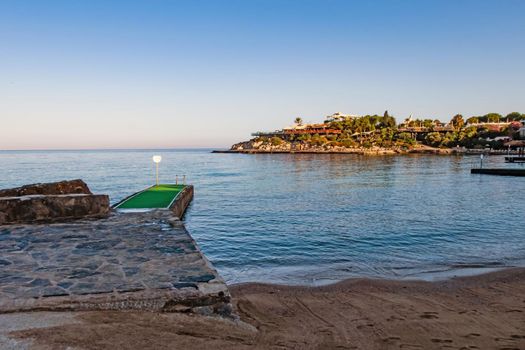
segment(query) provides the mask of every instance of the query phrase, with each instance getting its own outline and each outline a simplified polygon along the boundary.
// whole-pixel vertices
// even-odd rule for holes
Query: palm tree
[[[302,125],[303,123],[303,122],[302,118],[298,117],[296,119],[295,117],[294,123],[298,125]]]
[[[463,127],[465,123],[462,115],[461,114],[457,114],[452,118],[451,123],[455,129],[459,131]]]

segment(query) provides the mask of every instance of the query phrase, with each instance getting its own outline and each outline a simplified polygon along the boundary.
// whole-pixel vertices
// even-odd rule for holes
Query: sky
[[[503,114],[515,111],[525,112],[525,1],[517,0],[416,0],[355,1],[347,0],[266,0],[206,1],[146,0],[142,1],[78,0],[52,1],[0,0],[0,149],[54,149],[227,147],[236,142],[249,139],[252,132],[278,129],[288,125],[298,116],[309,122],[323,121],[324,117],[335,112],[351,114],[381,114],[386,110],[400,122],[411,114],[415,117],[449,120],[456,112],[468,116],[497,112]]]

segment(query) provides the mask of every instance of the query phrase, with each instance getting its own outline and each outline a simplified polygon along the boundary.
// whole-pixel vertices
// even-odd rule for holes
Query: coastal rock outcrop
[[[80,179],[74,179],[76,180],[71,180],[49,183],[42,183],[32,184],[10,189],[6,189],[0,190],[0,197],[14,197],[30,195],[50,195],[73,194],[92,194],[85,182]]]
[[[445,149],[432,147],[418,144],[408,148],[399,146],[383,147],[374,146],[368,147],[346,147],[333,142],[318,145],[302,141],[290,141],[284,140],[275,144],[268,140],[262,141],[257,138],[232,145],[228,152],[239,153],[344,153],[349,154],[372,155],[402,154],[413,153],[446,154],[451,154],[459,150],[447,148]]]
[[[11,189],[0,190],[0,225],[9,224],[56,221],[89,217],[101,217],[107,215],[110,210],[109,196],[105,195],[93,195],[83,180],[75,180],[71,181],[64,181],[53,183],[45,183],[29,185]]]
[[[283,141],[278,144],[274,144],[256,139],[253,139],[248,141],[242,142],[232,145],[229,152],[248,153],[343,153],[366,154],[389,154],[402,153],[403,150],[395,148],[388,148],[373,147],[369,148],[357,147],[346,147],[333,144],[314,145],[306,142],[294,141],[295,142]]]

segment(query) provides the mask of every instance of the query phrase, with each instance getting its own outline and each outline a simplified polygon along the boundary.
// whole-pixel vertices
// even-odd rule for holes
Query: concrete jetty
[[[122,211],[135,210],[160,209],[166,209],[172,211],[176,217],[181,218],[184,214],[188,205],[192,201],[194,190],[192,185],[183,185],[163,184],[149,187],[144,190],[131,195],[125,198],[113,206],[114,209]]]
[[[90,218],[60,222],[0,225],[0,313],[43,310],[55,311],[72,310],[138,310],[176,312],[191,312],[208,315],[215,314],[231,316],[230,294],[225,283],[199,249],[180,219],[193,196],[193,186],[183,186],[168,208],[126,212],[114,210],[104,219]]]

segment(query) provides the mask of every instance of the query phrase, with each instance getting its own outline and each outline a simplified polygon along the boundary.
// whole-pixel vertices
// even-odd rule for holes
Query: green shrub
[[[281,145],[284,141],[280,138],[276,136],[272,137],[270,141],[271,143],[271,145],[276,146]]]
[[[425,143],[434,147],[436,147],[440,145],[442,141],[442,138],[440,133],[436,132],[431,132],[433,133],[428,133],[425,138]]]
[[[354,140],[350,139],[343,139],[341,142],[342,146],[346,147],[347,148],[354,148],[356,146],[356,142]]]

